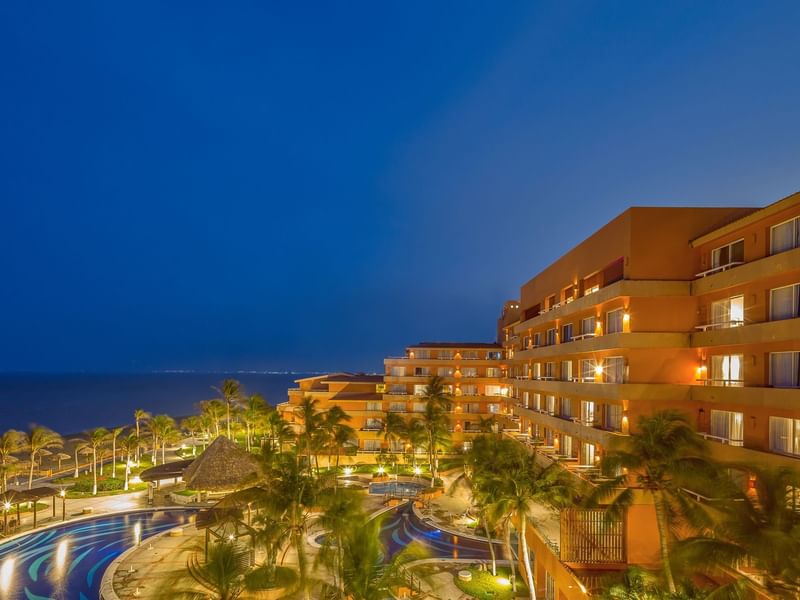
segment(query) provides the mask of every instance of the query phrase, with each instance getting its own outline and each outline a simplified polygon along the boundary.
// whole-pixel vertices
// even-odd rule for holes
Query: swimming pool
[[[193,511],[172,510],[144,511],[84,520],[28,534],[0,545],[0,600],[98,600],[102,573],[114,559],[134,544],[137,537],[141,540],[188,522]]]
[[[392,481],[388,482],[369,483],[369,494],[376,495],[391,495],[397,497],[402,497],[406,498],[415,497],[422,491],[430,487],[426,484],[415,482],[403,482]]]
[[[402,506],[385,514],[380,536],[390,558],[413,542],[419,542],[427,548],[431,558],[438,558],[488,560],[490,556],[488,542],[452,534],[439,529],[419,519],[409,503]],[[498,558],[503,558],[503,548],[501,543],[493,542]]]

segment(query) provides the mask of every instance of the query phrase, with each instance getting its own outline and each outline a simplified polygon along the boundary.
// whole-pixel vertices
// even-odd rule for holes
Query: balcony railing
[[[575,335],[572,337],[572,341],[577,341],[589,338],[597,337],[595,333],[583,333],[581,334]]]
[[[732,320],[728,321],[713,322],[706,324],[695,326],[695,330],[696,329],[703,331],[719,329],[731,328],[743,326],[746,323],[742,320]]]
[[[713,378],[708,379],[702,379],[696,380],[707,386],[732,387],[744,387],[744,381],[742,380],[725,379]]]
[[[696,274],[695,277],[700,278],[704,277],[720,272],[733,268],[740,265],[744,264],[744,261],[733,261],[722,265],[720,265]]]
[[[743,439],[735,439],[727,437],[719,436],[704,432],[697,432],[703,439],[712,441],[732,446],[743,447],[744,445]]]

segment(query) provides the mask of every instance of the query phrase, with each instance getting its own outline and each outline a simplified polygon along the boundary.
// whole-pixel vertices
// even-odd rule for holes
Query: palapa
[[[185,471],[183,476],[187,489],[215,492],[230,491],[254,485],[262,480],[264,476],[261,466],[257,458],[224,436],[219,436],[193,462]]]

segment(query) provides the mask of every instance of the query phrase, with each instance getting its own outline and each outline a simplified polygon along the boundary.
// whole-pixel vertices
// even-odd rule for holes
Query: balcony
[[[732,446],[740,447],[744,447],[744,439],[734,439],[726,437],[719,436],[704,432],[698,432],[698,435],[705,440]]]
[[[702,278],[734,268],[741,265],[746,263],[743,261],[732,261],[725,264],[716,266],[709,269],[696,274],[695,275],[696,278]]]
[[[746,323],[742,320],[732,320],[730,321],[726,321],[714,322],[706,324],[696,326],[694,328],[704,332],[705,331],[717,329],[725,329],[742,326]]]
[[[580,334],[574,335],[570,341],[579,341],[585,339],[596,337],[596,333],[584,333]],[[569,342],[565,342],[563,343],[567,343]]]

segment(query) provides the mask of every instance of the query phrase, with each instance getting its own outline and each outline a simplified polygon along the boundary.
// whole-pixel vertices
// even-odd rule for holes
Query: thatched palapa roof
[[[262,480],[264,475],[260,464],[256,457],[240,447],[224,436],[220,436],[211,443],[208,447],[186,470],[183,475],[187,488],[195,490],[208,491],[230,491],[253,485]]]

